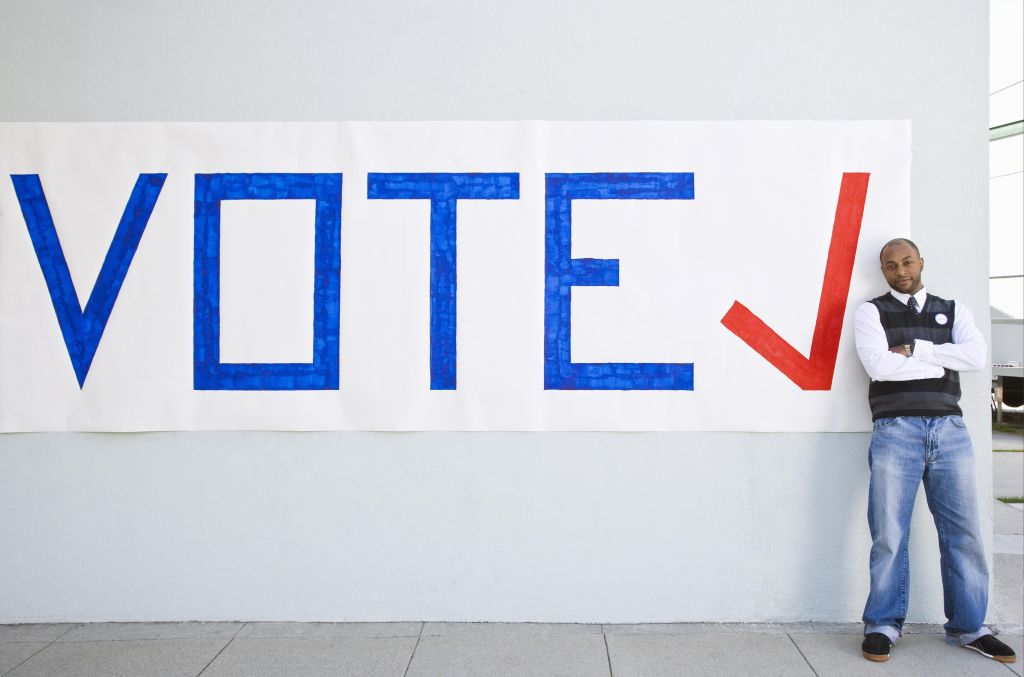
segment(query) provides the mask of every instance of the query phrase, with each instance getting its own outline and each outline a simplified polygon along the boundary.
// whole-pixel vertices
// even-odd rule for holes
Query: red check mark
[[[722,324],[778,369],[803,390],[830,390],[831,388],[866,197],[870,173],[843,173],[809,359],[806,358],[740,302],[736,301],[721,320]]]

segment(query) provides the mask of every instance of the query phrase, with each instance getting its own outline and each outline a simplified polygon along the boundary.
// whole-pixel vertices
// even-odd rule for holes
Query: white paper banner
[[[0,430],[702,430],[847,431],[870,429],[865,377],[853,350],[851,315],[860,302],[885,291],[876,256],[883,241],[910,233],[910,125],[904,121],[836,122],[593,122],[1,124],[0,144]]]

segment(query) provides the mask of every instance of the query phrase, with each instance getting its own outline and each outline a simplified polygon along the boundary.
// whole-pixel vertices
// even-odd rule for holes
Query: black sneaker
[[[1012,663],[1016,662],[1015,652],[1008,646],[992,635],[985,635],[963,646],[963,648],[974,650],[986,657],[991,658],[1002,663]]]
[[[882,662],[889,660],[892,643],[888,636],[883,633],[874,632],[866,635],[862,645],[862,653],[865,658],[871,661]]]

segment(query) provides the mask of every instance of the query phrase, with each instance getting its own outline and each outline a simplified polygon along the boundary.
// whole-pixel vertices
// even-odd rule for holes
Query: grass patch
[[[998,500],[1008,504],[1019,504],[1024,503],[1024,497],[1000,497]]]
[[[1012,425],[1005,423],[998,423],[992,422],[992,431],[1014,434],[1024,434],[1024,429],[1019,425]]]
[[[1024,453],[1024,449],[994,449],[993,452],[998,453]]]

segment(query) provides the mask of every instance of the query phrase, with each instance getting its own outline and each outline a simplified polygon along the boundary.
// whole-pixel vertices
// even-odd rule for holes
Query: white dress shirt
[[[952,334],[952,343],[934,345],[931,341],[918,339],[914,342],[913,355],[909,357],[890,351],[877,306],[866,301],[857,310],[855,316],[855,342],[858,355],[869,377],[876,381],[900,381],[943,377],[945,367],[954,371],[977,371],[984,367],[987,354],[987,348],[982,335],[975,325],[973,315],[967,307],[956,301]],[[926,291],[923,287],[914,295],[918,305],[918,312],[925,311]],[[890,289],[890,294],[901,303],[906,305],[911,295]]]

